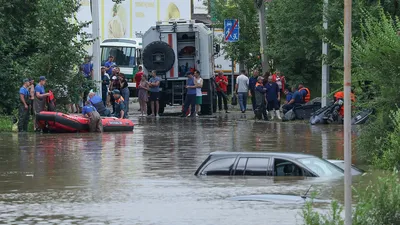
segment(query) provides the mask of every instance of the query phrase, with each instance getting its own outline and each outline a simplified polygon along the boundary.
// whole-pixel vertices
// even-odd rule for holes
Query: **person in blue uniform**
[[[295,88],[295,90],[290,101],[286,104],[282,106],[284,114],[295,107],[301,105],[303,102],[303,97],[301,93],[297,90]]]
[[[47,81],[45,76],[40,76],[39,78],[39,82],[36,86],[34,92],[35,90],[33,106],[34,108],[35,121],[36,125],[35,125],[37,133],[39,130],[40,132],[36,119],[36,115],[40,113],[41,111],[45,111],[45,108],[47,97],[50,96],[50,93],[46,93],[44,87]]]
[[[289,90],[287,87],[284,91],[286,99],[285,97],[285,104],[287,104],[292,98],[293,93],[290,91]]]
[[[89,118],[89,131],[92,132],[102,132],[102,121],[99,113],[97,112],[95,107],[91,105],[90,101],[87,101],[85,105],[82,110],[82,113],[85,117]]]
[[[84,60],[86,62],[82,65],[82,69],[83,75],[86,79],[91,80],[93,79],[93,65],[90,61],[90,59],[87,55]]]
[[[19,93],[20,104],[19,109],[18,132],[27,132],[28,128],[29,118],[29,111],[30,97],[30,93],[28,89],[28,88],[30,84],[29,79],[24,79],[23,82],[23,86],[20,88]]]
[[[97,111],[100,115],[100,116],[109,117],[111,116],[111,112],[105,107],[103,103],[103,99],[95,93],[94,92],[90,92],[89,95],[89,100],[94,107],[95,107]]]
[[[105,62],[104,66],[108,74],[111,76],[113,75],[113,68],[115,67],[114,58],[112,55],[110,55],[108,60],[109,61]]]
[[[272,76],[268,76],[268,81],[265,85],[266,91],[267,105],[267,109],[269,112],[273,121],[274,117],[274,114],[277,114],[276,115],[279,120],[281,119],[280,114],[279,108],[280,96],[280,89],[277,83],[272,81]]]

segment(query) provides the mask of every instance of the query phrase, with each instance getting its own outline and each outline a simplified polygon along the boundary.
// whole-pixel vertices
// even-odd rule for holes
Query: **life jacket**
[[[115,102],[119,104],[121,101],[124,101],[124,99],[121,95],[120,98],[116,99]]]
[[[311,98],[310,92],[311,91],[307,88],[304,87],[298,90],[300,93],[302,90],[306,90],[307,91],[307,95],[304,97],[303,95],[303,100],[305,103],[309,102]]]
[[[52,91],[49,91],[49,95],[50,94],[47,98],[48,111],[54,111],[56,110],[56,106],[55,104],[56,100]]]

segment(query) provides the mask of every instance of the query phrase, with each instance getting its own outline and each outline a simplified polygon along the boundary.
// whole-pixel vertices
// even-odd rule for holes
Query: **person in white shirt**
[[[198,72],[197,69],[194,73],[195,77],[196,95],[196,117],[197,117],[200,111],[200,107],[202,103],[202,92],[201,90],[203,86],[203,80],[200,76],[199,70]]]
[[[247,108],[247,100],[248,96],[251,96],[251,94],[249,90],[249,79],[246,75],[246,71],[242,69],[241,73],[242,74],[238,76],[236,80],[235,91],[238,95],[238,99],[240,107],[242,113],[245,113]]]

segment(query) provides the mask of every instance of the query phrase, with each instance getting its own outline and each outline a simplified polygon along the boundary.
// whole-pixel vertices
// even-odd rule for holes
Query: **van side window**
[[[245,175],[260,176],[267,176],[268,166],[270,158],[248,158],[247,164],[245,172]]]
[[[246,165],[248,158],[240,158],[236,167],[235,174],[233,175],[244,175],[244,173]]]
[[[202,172],[202,174],[207,175],[230,175],[230,172],[232,168],[236,158],[221,158],[223,159],[218,159],[212,162],[208,165],[205,168]]]
[[[303,170],[298,166],[292,162],[287,160],[281,159],[275,159],[274,164],[274,172],[275,176],[303,176]]]

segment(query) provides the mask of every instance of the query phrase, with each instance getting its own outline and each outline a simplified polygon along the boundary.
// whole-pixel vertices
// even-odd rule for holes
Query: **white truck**
[[[158,75],[162,78],[160,100],[160,113],[163,113],[164,108],[167,104],[172,105],[183,105],[186,91],[185,85],[187,79],[185,75],[189,71],[198,70],[204,81],[202,90],[203,98],[203,103],[201,107],[201,113],[209,115],[216,111],[215,83],[213,79],[214,75],[214,55],[218,53],[219,47],[213,45],[213,32],[204,23],[196,23],[192,20],[169,20],[171,21],[158,22],[143,34],[143,64],[145,73],[150,75],[152,70],[156,70]]]

